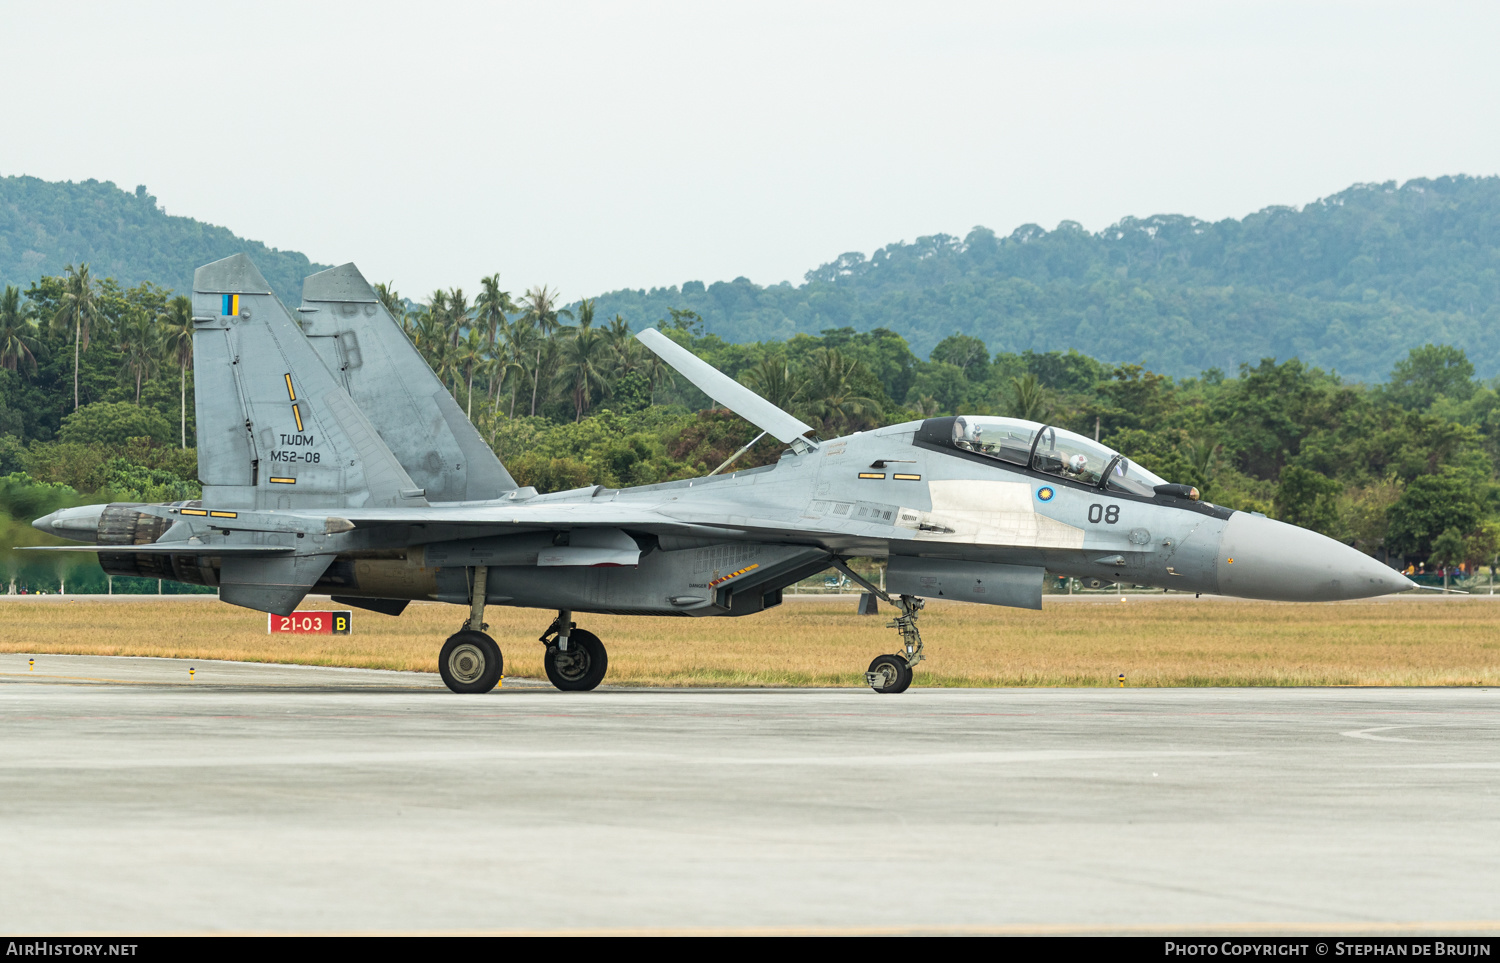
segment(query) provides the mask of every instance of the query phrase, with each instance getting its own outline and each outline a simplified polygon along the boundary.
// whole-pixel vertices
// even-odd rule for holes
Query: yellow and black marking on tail
[[[295,404],[292,407],[297,430],[299,433],[303,431],[303,423],[299,405]]]
[[[290,402],[296,402],[297,400],[290,373],[286,373],[284,376]]]
[[[280,484],[295,484],[297,479],[290,477],[286,477],[272,476],[268,479],[271,483]]]

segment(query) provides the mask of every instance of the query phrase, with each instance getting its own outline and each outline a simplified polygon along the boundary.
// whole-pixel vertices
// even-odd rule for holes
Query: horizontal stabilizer
[[[790,444],[799,438],[806,442],[812,427],[730,378],[653,328],[648,328],[635,335],[640,341],[711,398],[784,443]]]
[[[278,615],[290,615],[334,560],[332,554],[269,558],[251,558],[238,555],[225,558],[221,567],[219,598],[225,602]]]

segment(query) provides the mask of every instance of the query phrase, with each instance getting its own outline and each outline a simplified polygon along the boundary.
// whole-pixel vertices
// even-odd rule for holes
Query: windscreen
[[[1152,495],[1156,485],[1168,484],[1165,480],[1128,459],[1122,458],[1111,470],[1107,485],[1111,488],[1135,494]]]

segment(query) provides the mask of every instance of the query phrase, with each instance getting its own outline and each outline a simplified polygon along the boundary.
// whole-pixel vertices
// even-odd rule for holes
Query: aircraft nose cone
[[[1364,598],[1406,591],[1416,586],[1405,576],[1365,554],[1318,533],[1259,516],[1236,512],[1227,522],[1221,539],[1217,568],[1220,592],[1229,596],[1288,601],[1328,601]]]
[[[55,511],[32,522],[32,526],[40,531],[53,536],[72,540],[92,542],[97,540],[99,521],[105,505],[89,505]]]

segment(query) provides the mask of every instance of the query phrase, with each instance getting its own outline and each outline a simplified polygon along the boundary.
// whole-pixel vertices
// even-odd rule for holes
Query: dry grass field
[[[1041,612],[952,603],[932,603],[922,617],[928,659],[918,670],[915,684],[933,686],[1111,686],[1122,671],[1131,686],[1304,685],[1500,685],[1500,600],[1447,598],[1408,599],[1319,605],[1112,597],[1082,601],[1049,601]],[[169,601],[72,601],[44,598],[0,601],[0,651],[184,657],[435,671],[438,647],[467,614],[457,606],[414,603],[400,619],[355,610],[352,636],[268,636],[264,615],[226,605],[211,597]],[[610,654],[609,683],[637,685],[800,686],[859,685],[870,658],[895,649],[896,632],[885,628],[886,617],[858,617],[849,599],[790,600],[777,609],[741,619],[642,618],[580,615],[577,623],[604,638]],[[540,634],[552,615],[536,610],[493,607],[487,611],[491,633],[503,647],[508,676],[542,677]],[[303,608],[339,608],[324,601]]]

